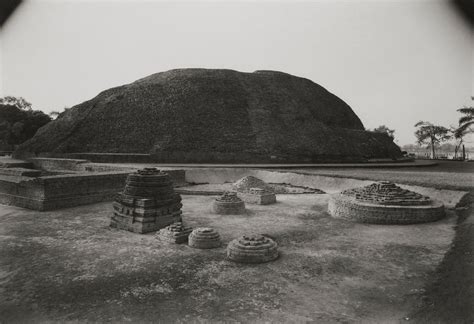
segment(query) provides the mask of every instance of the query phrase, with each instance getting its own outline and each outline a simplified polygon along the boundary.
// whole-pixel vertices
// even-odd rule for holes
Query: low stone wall
[[[35,178],[31,178],[23,176],[14,176],[0,175],[0,204],[12,205],[30,209],[43,211],[82,205],[90,204],[103,201],[112,201],[115,195],[124,188],[126,178],[133,170],[125,168],[118,168],[114,171],[96,172],[78,172],[70,174],[66,174],[47,176],[42,176]],[[78,169],[89,164],[78,161],[55,161],[51,162],[51,159],[44,159],[33,163],[40,163],[47,168],[53,167],[56,163],[60,163],[63,168],[69,167]],[[170,176],[175,186],[180,185],[184,183],[185,174],[184,170],[165,170]]]
[[[0,203],[10,205],[43,211],[94,203],[96,202],[112,200],[118,190],[123,187],[128,172],[111,174],[107,173],[103,174],[69,175],[51,176],[34,178],[18,177],[6,177],[0,178]]]
[[[33,157],[59,158],[76,159],[86,159],[96,163],[224,163],[228,164],[241,163],[339,163],[343,162],[348,163],[365,163],[369,160],[359,155],[335,154],[320,154],[309,156],[292,153],[268,154],[262,154],[258,152],[222,152],[214,150],[208,151],[201,149],[200,150],[178,151],[166,151],[147,153],[96,153],[92,152],[64,153],[60,153],[42,152],[37,155],[27,151],[18,150],[13,153],[15,158],[22,159]],[[394,158],[385,160],[395,160]]]
[[[435,201],[430,205],[410,206],[400,206],[380,205],[360,202],[351,197],[339,194],[335,194],[330,199],[328,205],[328,212],[334,217],[363,223],[380,224],[413,224],[437,221],[445,216],[444,206],[441,202]]]
[[[70,159],[48,158],[32,158],[27,160],[32,163],[36,169],[39,169],[48,171],[65,170],[74,171],[78,171],[82,170],[81,164],[88,163],[88,160],[80,159]]]

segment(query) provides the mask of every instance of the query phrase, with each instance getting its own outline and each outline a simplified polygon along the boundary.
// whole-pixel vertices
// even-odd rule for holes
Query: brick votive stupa
[[[276,203],[276,195],[272,192],[270,192],[264,189],[258,188],[250,188],[247,192],[237,193],[238,197],[242,199],[245,203],[264,205],[267,205]]]
[[[382,224],[412,224],[436,221],[444,217],[445,213],[444,206],[441,202],[433,200],[426,196],[401,188],[395,184],[387,181],[382,181],[360,188],[346,190],[338,194],[333,195],[330,200],[328,206],[328,211],[333,217],[345,219],[363,223]]]
[[[144,233],[156,231],[173,223],[181,220],[181,196],[174,191],[173,184],[169,175],[154,168],[147,168],[128,175],[124,190],[116,196],[113,206],[114,211],[111,220],[110,226],[114,228],[122,229],[138,233]]]
[[[278,250],[278,244],[269,238],[261,235],[245,235],[230,242],[227,248],[227,258],[233,261],[243,263],[262,263],[272,261],[278,258],[279,255]]]
[[[262,180],[256,177],[252,176],[246,176],[233,183],[233,189],[238,192],[247,192],[252,188],[258,188],[263,189],[269,192],[272,192],[272,187]]]
[[[243,200],[238,197],[236,192],[231,192],[229,191],[224,193],[221,197],[216,198],[212,205],[212,211],[217,214],[226,215],[235,215],[242,214],[246,213],[245,204]]]
[[[188,243],[190,247],[201,249],[210,249],[220,247],[222,244],[220,236],[218,232],[212,228],[207,228],[197,228],[193,230],[189,236]]]
[[[176,222],[164,228],[159,230],[156,235],[156,238],[161,241],[166,242],[178,244],[186,243],[191,232],[192,232],[192,228],[183,225],[182,222]]]
[[[276,203],[276,196],[271,186],[270,186],[262,180],[253,176],[247,176],[240,179],[233,184],[233,188],[237,193],[238,197],[242,199],[245,203],[265,205]]]

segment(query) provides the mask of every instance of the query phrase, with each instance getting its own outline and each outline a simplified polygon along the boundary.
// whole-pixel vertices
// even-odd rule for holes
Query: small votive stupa
[[[201,249],[208,249],[220,247],[222,244],[221,239],[219,234],[216,230],[212,228],[208,228],[204,227],[205,228],[197,228],[193,230],[189,236],[188,243],[190,247]]]
[[[212,211],[217,214],[226,215],[234,215],[243,214],[246,212],[245,208],[245,204],[243,200],[238,197],[236,192],[227,191],[222,195],[220,197],[216,198],[212,205]]]
[[[230,242],[227,248],[227,255],[228,259],[236,262],[247,263],[259,263],[268,262],[277,259],[279,255],[277,243],[271,239],[262,235],[245,235]]]
[[[189,236],[192,231],[192,228],[183,225],[182,222],[176,222],[164,228],[159,230],[156,235],[156,238],[162,241],[171,243],[180,244],[187,242]]]
[[[117,195],[113,205],[114,210],[110,225],[112,227],[138,233],[144,233],[156,231],[173,223],[181,220],[181,196],[174,191],[172,182],[169,175],[154,168],[147,168],[128,175],[125,187],[123,191]]]
[[[253,176],[246,176],[237,181],[233,185],[233,189],[237,191],[238,197],[242,199],[245,203],[265,205],[276,203],[276,196],[271,186],[270,186],[262,180]]]
[[[431,199],[418,193],[404,189],[391,182],[385,181],[381,181],[364,187],[346,190],[338,194],[333,195],[330,200],[328,206],[328,211],[333,217],[351,220],[362,223],[385,224],[411,224],[429,222],[435,221],[441,219],[445,214],[444,205],[440,202]]]

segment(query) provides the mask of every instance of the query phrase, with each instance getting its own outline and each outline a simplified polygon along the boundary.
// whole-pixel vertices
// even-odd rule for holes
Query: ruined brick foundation
[[[278,247],[276,242],[269,238],[261,235],[245,235],[230,242],[227,248],[227,258],[233,261],[243,263],[260,263],[272,261],[278,258],[279,254],[277,248]]]
[[[269,192],[263,189],[257,188],[251,188],[248,192],[238,193],[238,197],[242,199],[245,203],[253,204],[266,205],[276,203],[276,196],[273,192]]]
[[[187,242],[189,236],[192,231],[192,227],[185,226],[180,222],[176,222],[164,228],[159,230],[156,235],[156,238],[161,241],[170,243],[181,244]]]
[[[212,211],[217,214],[226,215],[234,215],[243,214],[246,212],[245,205],[244,201],[237,196],[237,193],[233,192],[225,192],[222,196],[218,197],[213,203],[212,207]]]
[[[437,221],[445,216],[444,205],[440,202],[432,200],[430,198],[411,191],[402,189],[394,184],[389,182],[378,182],[365,187],[347,190],[332,196],[328,204],[328,211],[333,217],[350,220],[362,223],[383,224],[413,224]]]

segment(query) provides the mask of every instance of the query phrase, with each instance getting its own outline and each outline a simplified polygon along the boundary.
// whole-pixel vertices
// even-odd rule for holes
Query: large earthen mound
[[[150,153],[156,161],[169,162],[291,162],[362,161],[371,158],[395,158],[401,155],[400,150],[387,135],[365,131],[361,121],[345,102],[310,80],[275,71],[257,71],[253,73],[244,73],[230,70],[178,69],[152,75],[129,84],[107,90],[97,96],[70,109],[38,131],[35,137],[25,143],[16,151],[15,156],[20,157],[35,155],[59,155],[67,153]]]

